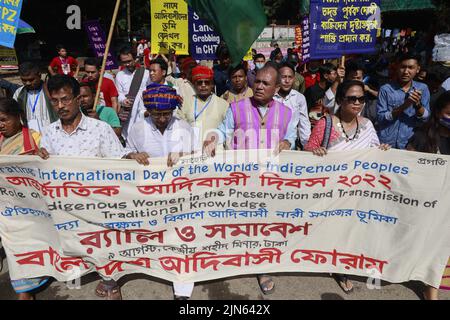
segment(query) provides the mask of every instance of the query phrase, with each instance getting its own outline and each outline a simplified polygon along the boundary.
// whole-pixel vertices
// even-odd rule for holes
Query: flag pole
[[[100,72],[100,76],[99,80],[96,94],[94,102],[94,111],[97,111],[96,110],[100,95],[102,83],[103,83],[104,74],[106,67],[107,60],[114,30],[115,24],[117,19],[118,13],[120,6],[121,0],[116,0],[116,4],[111,24],[107,41],[102,64]]]

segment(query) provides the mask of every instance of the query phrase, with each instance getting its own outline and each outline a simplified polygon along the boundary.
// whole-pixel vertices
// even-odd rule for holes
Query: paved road
[[[355,288],[353,294],[347,295],[341,290],[333,279],[326,274],[285,273],[273,275],[276,282],[276,288],[273,294],[264,296],[259,289],[256,278],[250,275],[199,283],[195,286],[192,299],[199,300],[338,300],[419,300],[423,285],[419,282],[411,282],[403,284],[393,284],[382,282],[380,289],[368,289],[365,278],[357,277],[350,277],[353,281]],[[137,299],[148,300],[173,300],[172,285],[166,281],[143,275],[131,275],[122,278],[119,282],[122,286],[122,294],[124,299],[133,300]],[[80,289],[69,289],[65,283],[54,282],[35,297],[40,300],[98,300],[94,293],[99,278],[93,273],[82,278]],[[0,300],[15,300],[15,294],[10,284],[6,260],[4,260],[4,268],[0,275]],[[450,300],[450,291],[440,291],[441,300]]]

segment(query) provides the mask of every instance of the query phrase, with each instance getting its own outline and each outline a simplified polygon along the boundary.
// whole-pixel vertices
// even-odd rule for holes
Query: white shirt
[[[450,91],[450,76],[448,79],[443,82],[441,86],[447,91]]]
[[[130,132],[130,131],[136,123],[144,119],[144,115],[146,110],[143,100],[143,90],[142,90],[135,99],[130,117],[128,121],[122,126],[122,136],[126,141],[128,137]],[[177,88],[174,85],[173,88],[174,89],[178,92]],[[164,85],[168,85],[167,80],[164,84]],[[147,85],[147,83],[144,88],[145,89]],[[150,79],[147,80],[150,81]]]
[[[178,152],[191,153],[194,149],[194,133],[190,125],[186,122],[174,116],[163,134],[157,129],[150,117],[136,123],[130,131],[127,142],[127,148],[128,152],[144,152],[148,153],[150,157],[167,157],[172,152]]]
[[[292,89],[288,95],[284,98],[277,93],[273,99],[277,101],[282,103],[290,108],[293,112],[298,114],[299,122],[297,127],[298,135],[302,144],[304,147],[307,143],[311,134],[311,124],[309,118],[307,104],[305,96],[296,90]]]
[[[46,126],[50,125],[50,118],[45,97],[44,89],[39,90],[28,91],[26,114],[29,128],[41,133]],[[17,101],[20,94],[24,87],[23,85],[22,87],[18,88],[14,94],[13,99]],[[51,108],[53,106],[48,106]]]
[[[118,72],[116,76],[115,82],[119,95],[118,100],[121,105],[123,104],[124,100],[127,100],[126,96],[129,92],[131,86],[132,80],[136,72],[131,73],[127,68]],[[146,88],[149,81],[149,71],[145,70],[143,78],[137,96],[142,95],[142,93]]]
[[[127,154],[110,125],[102,121],[82,115],[82,118],[76,129],[69,135],[63,128],[60,120],[53,123],[44,129],[41,141],[41,147],[45,148],[51,155],[89,157],[112,158],[121,158]]]
[[[336,98],[335,94],[330,87],[325,93],[324,102],[324,106],[328,108],[330,113],[331,114],[335,114],[339,108],[339,105],[336,103],[335,98]]]

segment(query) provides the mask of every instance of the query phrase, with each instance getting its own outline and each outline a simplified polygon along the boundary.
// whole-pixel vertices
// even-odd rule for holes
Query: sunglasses
[[[195,82],[197,86],[198,85],[199,86],[204,85],[208,86],[211,85],[212,81],[208,80],[199,80]]]
[[[346,96],[345,99],[346,100],[350,103],[354,104],[358,101],[360,104],[364,104],[365,102],[365,96],[359,96],[361,97],[353,96]]]
[[[173,112],[157,113],[150,112],[150,116],[155,119],[164,118],[170,118],[173,114]]]

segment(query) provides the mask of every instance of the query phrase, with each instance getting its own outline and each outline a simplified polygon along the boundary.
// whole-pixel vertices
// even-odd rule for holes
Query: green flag
[[[302,16],[307,15],[309,14],[310,8],[310,0],[300,0],[300,13]]]
[[[267,20],[261,0],[222,0],[218,1],[202,0],[186,0],[196,13],[210,25],[218,33],[219,33],[228,46],[232,60],[234,65],[238,64],[246,54],[252,45],[261,33],[267,24]]]

